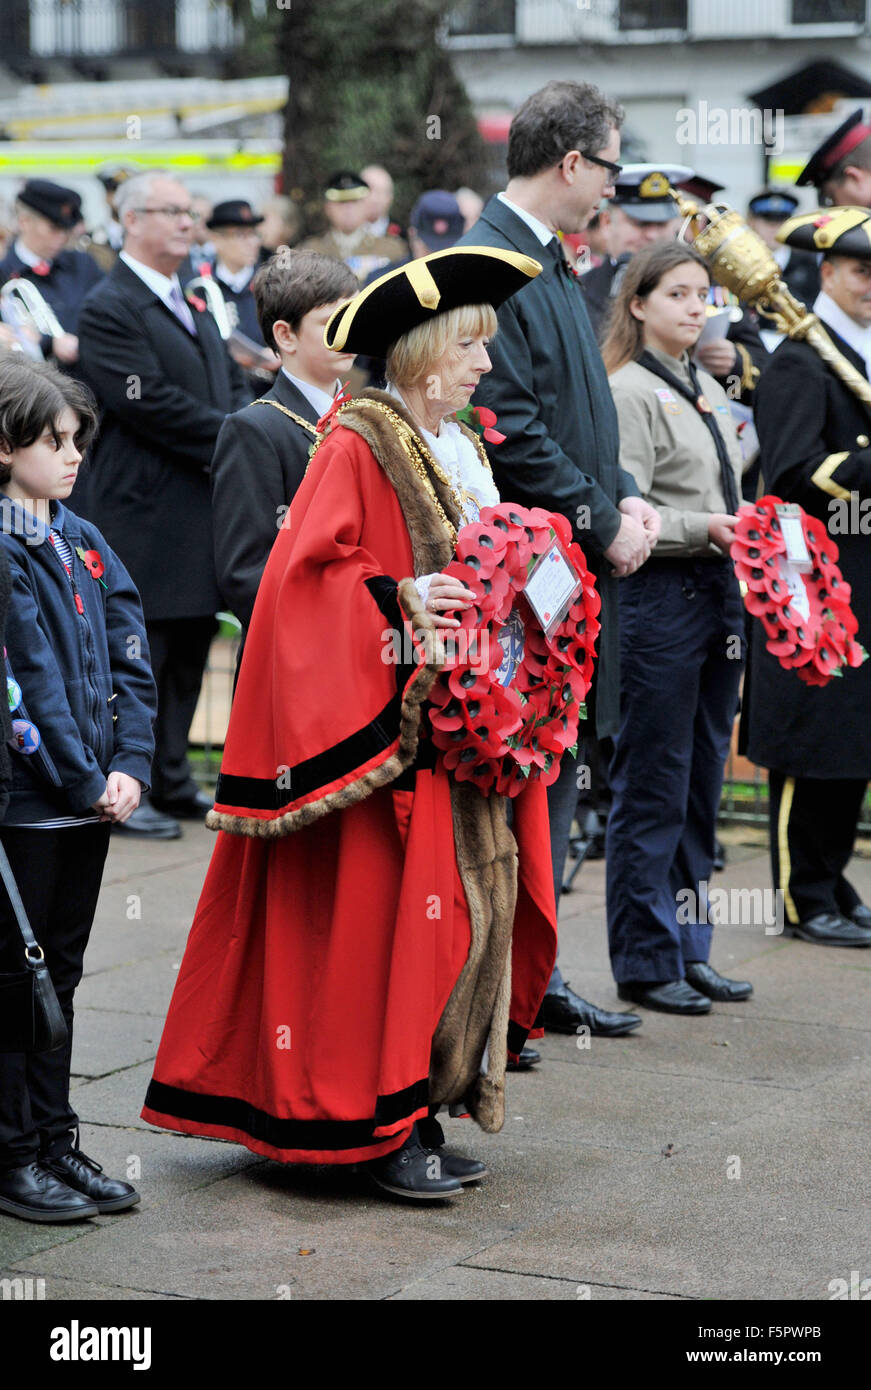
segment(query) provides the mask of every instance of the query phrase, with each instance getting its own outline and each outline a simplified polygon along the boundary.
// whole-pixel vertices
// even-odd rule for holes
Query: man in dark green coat
[[[598,582],[603,606],[596,675],[588,704],[590,738],[611,737],[618,729],[619,681],[616,578],[634,572],[648,556],[660,527],[657,512],[640,498],[633,478],[618,466],[618,426],[607,378],[576,276],[564,256],[558,234],[582,231],[601,199],[613,195],[623,110],[591,85],[555,80],[527,99],[513,119],[509,135],[507,189],[488,202],[480,219],[458,244],[495,246],[522,252],[543,262],[543,272],[498,310],[499,330],[489,349],[493,370],[482,379],[473,403],[493,409],[506,439],[490,452],[495,478],[503,499],[560,512],[570,520]],[[544,1025],[569,1033],[584,1025],[593,1032],[614,1037],[639,1025],[637,1015],[604,1013],[569,990],[556,967],[543,1010]],[[557,904],[579,784],[577,761],[565,755],[559,780],[549,789],[552,853]],[[582,766],[590,762],[581,742],[578,755]]]

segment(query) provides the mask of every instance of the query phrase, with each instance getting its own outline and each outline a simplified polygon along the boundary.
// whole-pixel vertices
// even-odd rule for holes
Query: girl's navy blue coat
[[[157,704],[139,595],[125,567],[95,527],[52,501],[52,527],[62,532],[74,553],[71,578],[49,537],[49,529],[17,502],[0,494],[0,542],[8,557],[13,584],[6,631],[7,672],[19,683],[24,701],[12,718],[28,718],[42,737],[39,749],[29,756],[12,749],[13,776],[10,803],[3,819],[5,824],[30,823],[65,815],[85,815],[104,791],[109,771],[130,774],[148,788],[154,747],[153,726]],[[105,567],[100,583],[75,551],[97,551]],[[76,591],[84,612],[77,611]]]

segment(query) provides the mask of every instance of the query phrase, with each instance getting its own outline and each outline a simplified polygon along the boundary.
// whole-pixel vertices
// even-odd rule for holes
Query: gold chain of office
[[[457,488],[431,451],[413,428],[395,410],[380,402],[364,399],[348,401],[336,414],[337,420],[346,409],[364,407],[368,411],[378,412],[387,418],[397,435],[400,446],[423,484],[452,543],[456,544],[457,530],[451,522],[440,501],[433,485],[429,470],[448,488],[460,518],[465,514],[465,503],[478,502],[463,487]],[[490,462],[479,439],[473,435],[473,441],[484,466],[492,474]],[[313,453],[326,436],[325,432],[316,438]]]

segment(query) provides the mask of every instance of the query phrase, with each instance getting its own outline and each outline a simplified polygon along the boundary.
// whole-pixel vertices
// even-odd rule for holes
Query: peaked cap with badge
[[[814,151],[805,167],[795,180],[797,186],[814,186],[819,190],[831,176],[836,167],[866,139],[871,137],[871,128],[863,107],[859,107]]]
[[[799,204],[799,198],[787,190],[766,188],[751,197],[748,203],[748,211],[751,215],[773,221],[789,218],[794,215]]]
[[[693,171],[685,166],[636,164],[624,166],[614,185],[615,193],[608,203],[620,207],[631,217],[642,222],[665,222],[679,216],[679,208],[671,193],[671,186],[676,185],[682,177],[689,177]]]
[[[328,179],[324,189],[324,198],[331,202],[338,202],[357,201],[367,197],[370,192],[369,186],[361,176],[354,171],[337,171]]]
[[[495,309],[542,271],[542,263],[524,254],[493,247],[461,246],[439,251],[412,261],[382,276],[332,315],[324,330],[324,344],[333,350],[385,357],[392,344],[417,325],[459,306],[488,303]]]

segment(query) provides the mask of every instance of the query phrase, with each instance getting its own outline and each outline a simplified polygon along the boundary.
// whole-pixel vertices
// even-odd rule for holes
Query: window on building
[[[448,33],[453,37],[485,35],[514,35],[516,28],[516,0],[457,0],[450,13]]]
[[[836,22],[847,22],[864,24],[866,17],[866,0],[793,0],[793,24],[822,24]]]
[[[652,4],[647,0],[619,0],[618,18],[620,30],[658,30],[671,29],[686,30],[688,23],[688,0],[656,0]]]

